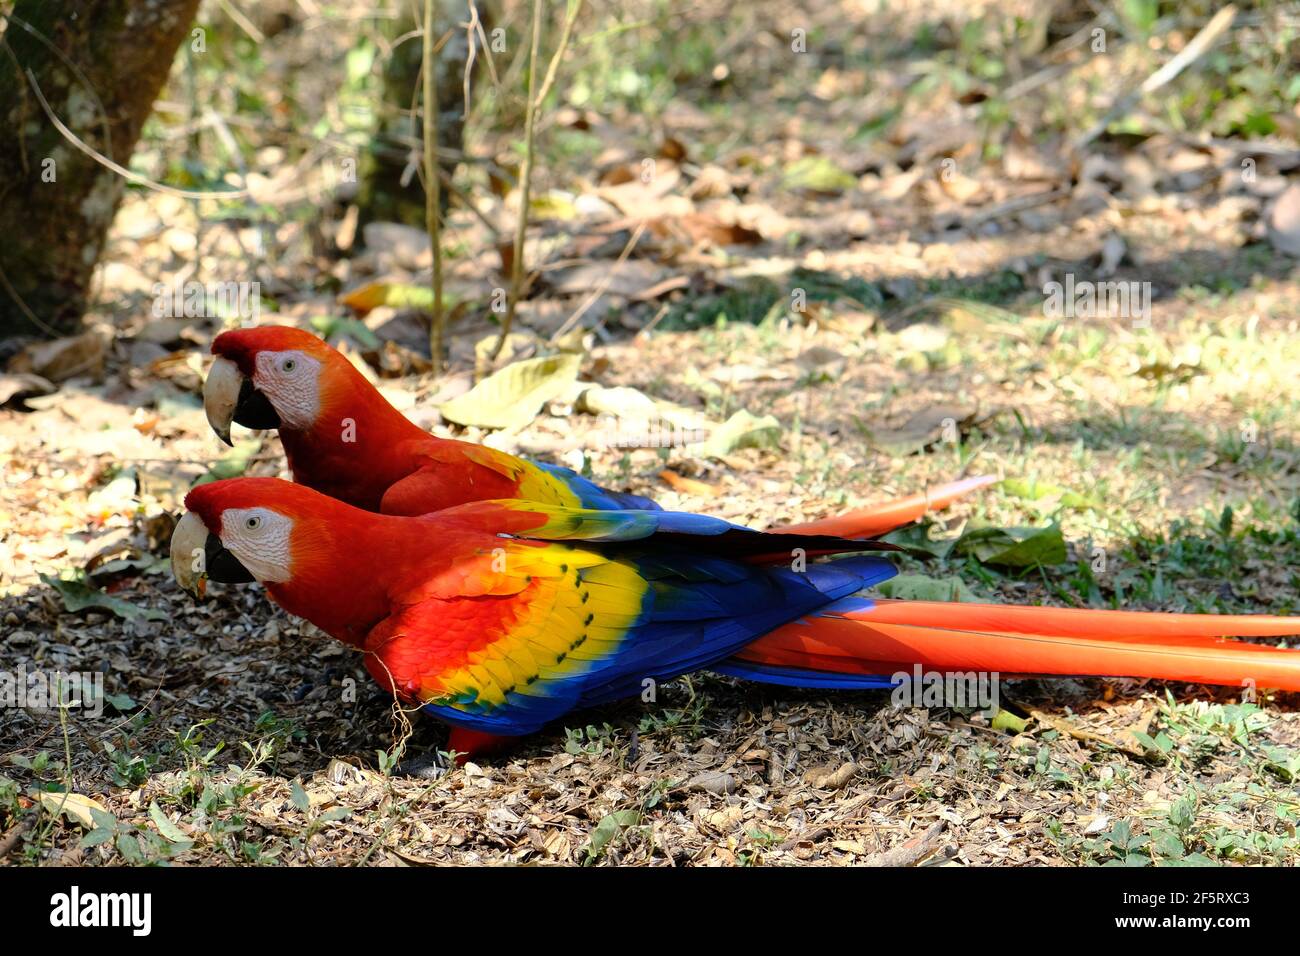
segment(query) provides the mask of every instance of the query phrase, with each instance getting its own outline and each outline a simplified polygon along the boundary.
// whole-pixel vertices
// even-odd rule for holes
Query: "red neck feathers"
[[[310,429],[281,429],[280,436],[296,481],[369,511],[378,511],[383,494],[391,485],[416,470],[415,446],[436,440],[404,417],[344,356],[332,350],[321,373],[319,414]]]

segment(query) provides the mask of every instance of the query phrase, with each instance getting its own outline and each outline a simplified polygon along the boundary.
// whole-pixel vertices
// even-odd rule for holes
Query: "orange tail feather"
[[[1261,687],[1300,691],[1300,651],[1223,640],[1221,635],[1280,636],[1300,633],[1300,618],[1167,614],[884,600],[872,609],[815,615],[779,628],[745,648],[737,657],[752,663],[807,669],[832,674],[890,674],[920,666],[931,671],[970,671],[1063,676],[1131,676],[1238,686],[1249,681]]]
[[[1000,480],[993,476],[980,476],[949,483],[927,492],[888,501],[824,519],[781,528],[772,529],[788,533],[807,534],[827,534],[853,538],[874,537],[917,520],[929,511],[939,510],[973,491],[995,483]]]
[[[939,627],[979,631],[1004,631],[1090,638],[1131,638],[1146,644],[1161,637],[1177,640],[1188,637],[1258,637],[1300,634],[1300,617],[1282,617],[1263,615],[1227,615],[1147,612],[886,599],[875,599],[875,607],[865,612],[846,612],[845,617],[867,619],[874,623],[917,624]]]

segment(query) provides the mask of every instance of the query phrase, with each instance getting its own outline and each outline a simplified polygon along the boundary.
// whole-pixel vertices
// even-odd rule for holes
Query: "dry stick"
[[[468,0],[470,19],[466,26],[467,57],[463,80],[463,95],[462,118],[465,124],[468,124],[471,102],[471,83],[478,46],[476,36],[482,35],[482,26],[477,8],[473,0]],[[492,234],[494,241],[499,237],[500,231],[474,204],[470,197],[460,190],[440,168],[439,172],[445,186],[488,230]],[[487,60],[491,67],[490,55]]]
[[[534,0],[530,54],[528,66],[527,100],[525,114],[525,157],[520,173],[519,194],[516,230],[514,238],[506,312],[496,344],[489,356],[489,361],[495,361],[502,350],[512,327],[522,286],[524,244],[528,218],[533,160],[536,105],[536,67],[540,44],[542,0]]]
[[[0,269],[0,285],[5,289],[27,319],[46,334],[54,338],[59,337],[60,333],[34,313],[10,282],[3,269]]]
[[[1119,98],[1098,122],[1075,141],[1073,145],[1077,151],[1105,132],[1111,122],[1127,113],[1142,96],[1163,87],[1204,54],[1231,26],[1238,10],[1230,4],[1220,10],[1176,56],[1145,80],[1139,88]]]
[[[977,211],[962,221],[964,227],[969,228],[1011,213],[1017,213],[1064,198],[1070,194],[1069,187],[1057,187],[1045,191],[1012,198]]]
[[[1000,95],[1003,100],[1014,100],[1087,64],[1089,60],[1051,64],[1019,80],[1002,90]],[[1040,60],[1049,61],[1082,45],[1103,20],[1100,14],[1074,33],[1055,44],[1043,53]]]
[[[480,210],[473,203],[472,199],[467,192],[456,185],[448,174],[440,167],[438,171],[442,186],[447,189],[450,195],[459,201],[460,205],[469,211],[492,235],[496,239],[500,234],[500,229]]]
[[[471,84],[473,71],[477,53],[476,30],[479,25],[479,15],[474,0],[468,0],[467,4],[470,20],[465,24],[467,51],[466,64],[463,76],[463,108],[462,115],[464,119],[468,119],[471,96]]]
[[[552,335],[550,341],[555,343],[572,329],[609,286],[645,231],[646,224],[643,220],[637,227],[618,258],[587,298]]]
[[[561,38],[549,65],[545,79],[540,89],[537,85],[537,60],[539,55],[542,9],[542,0],[534,0],[532,37],[528,69],[528,97],[525,116],[525,156],[520,175],[518,218],[514,240],[507,309],[496,344],[489,356],[489,361],[495,361],[501,352],[510,333],[522,288],[524,273],[524,244],[528,221],[531,183],[534,161],[534,144],[536,115],[554,81],[570,39],[574,22],[583,5],[583,0],[570,0]]]
[[[398,46],[409,39],[420,39],[422,48],[420,70],[417,74],[417,83],[411,94],[410,103],[406,113],[414,127],[416,123],[416,117],[420,117],[419,136],[410,137],[410,156],[401,176],[401,184],[403,188],[408,184],[412,175],[420,176],[422,189],[425,172],[424,159],[425,145],[423,137],[423,74],[424,62],[423,29],[417,25],[417,29],[404,34],[391,44],[386,55],[391,57]],[[442,48],[452,35],[452,31],[447,31],[435,45],[433,52],[435,56],[441,52]],[[416,7],[416,18],[420,16],[418,9],[419,0],[410,0]],[[394,142],[403,141],[402,137],[395,135]],[[384,109],[386,105],[381,103],[379,109]]]
[[[29,67],[26,72],[28,80],[49,120],[64,137],[78,150],[129,181],[156,191],[188,199],[199,199],[232,200],[248,197],[248,189],[221,191],[205,191],[183,190],[153,181],[122,166],[95,150],[79,138],[58,118],[45,98],[32,71]]]
[[[441,197],[441,181],[437,167],[438,131],[438,106],[436,96],[436,73],[434,63],[433,0],[425,0],[424,9],[422,70],[423,74],[423,138],[426,227],[431,242],[433,307],[430,328],[430,346],[432,366],[435,373],[440,372],[443,366],[443,332],[444,326],[442,261],[439,217]]]
[[[566,19],[558,46],[549,64],[547,73],[537,97],[538,106],[544,101],[556,79],[559,65],[569,44],[573,27],[585,0],[571,0],[569,11],[566,14]]]
[[[7,856],[17,845],[22,837],[32,826],[31,818],[25,818],[15,825],[0,838],[0,860]]]
[[[218,4],[229,17],[256,43],[260,45],[266,40],[265,36],[259,28],[230,0],[218,0]]]
[[[110,123],[107,112],[97,91],[81,68],[40,31],[24,19],[10,14],[6,20],[25,30],[63,63],[82,85],[94,102],[102,121],[105,148],[109,155],[113,153]],[[14,60],[16,67],[20,65],[4,37],[0,34],[0,45],[4,46]],[[4,22],[6,18],[0,16],[0,22]]]
[[[478,21],[475,32],[479,39],[480,49],[482,49],[489,76],[498,95],[502,95],[503,87],[501,79],[497,73],[495,60],[485,35],[482,23]]]

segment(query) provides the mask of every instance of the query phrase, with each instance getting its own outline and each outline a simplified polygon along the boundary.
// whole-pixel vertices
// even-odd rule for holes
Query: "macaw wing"
[[[423,703],[430,712],[458,726],[505,736],[530,733],[573,709],[640,693],[647,681],[665,681],[720,661],[762,633],[836,599],[893,575],[893,566],[877,558],[859,557],[809,566],[806,572],[751,567],[734,561],[659,548],[648,555],[502,538],[502,548],[485,550],[435,581],[407,591],[404,604],[369,634],[366,643],[368,668],[382,684]]]
[[[635,495],[609,491],[565,466],[525,460],[494,449],[472,445],[473,451],[469,453],[475,462],[509,476],[516,484],[517,490],[511,497],[553,505],[602,510],[659,510],[660,506],[650,499]]]
[[[847,552],[899,550],[896,546],[881,542],[841,538],[831,535],[796,534],[761,532],[712,516],[661,510],[603,510],[554,506],[519,500],[476,501],[439,512],[438,521],[459,521],[486,532],[547,541],[583,541],[605,544],[640,541],[653,538],[656,544],[689,549],[697,553],[719,554],[740,558],[786,559],[793,563],[797,558]]]
[[[529,462],[533,467],[544,474],[549,482],[560,481],[577,499],[577,504],[584,508],[601,509],[658,511],[662,507],[652,499],[630,493],[609,491],[567,467],[540,462]]]

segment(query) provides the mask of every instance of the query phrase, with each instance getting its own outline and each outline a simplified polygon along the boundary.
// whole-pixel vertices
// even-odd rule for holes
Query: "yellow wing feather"
[[[648,585],[633,565],[595,552],[559,545],[541,546],[502,538],[504,554],[483,552],[472,568],[461,567],[406,590],[407,609],[381,626],[366,647],[380,658],[400,689],[421,700],[484,712],[506,704],[511,696],[542,697],[556,691],[556,682],[579,675],[617,652],[629,627],[640,618]]]

